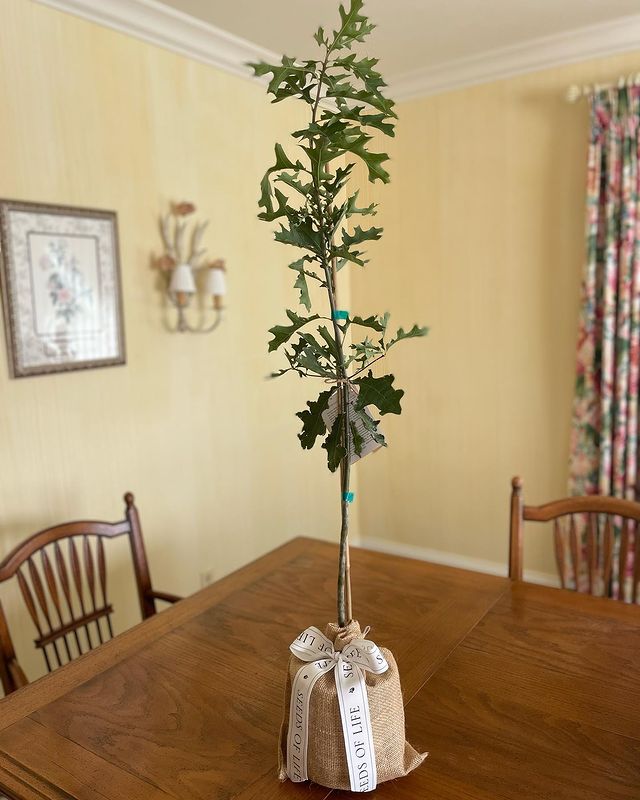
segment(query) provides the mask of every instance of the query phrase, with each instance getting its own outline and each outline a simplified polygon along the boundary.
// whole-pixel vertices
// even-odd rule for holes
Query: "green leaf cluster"
[[[287,152],[281,144],[275,144],[274,163],[266,172],[260,186],[260,220],[279,223],[274,238],[303,252],[288,266],[295,274],[294,286],[305,315],[287,309],[288,323],[270,328],[269,352],[282,348],[288,365],[273,373],[274,377],[290,372],[335,383],[346,394],[348,382],[359,388],[357,400],[352,404],[344,402],[331,430],[327,430],[321,414],[327,409],[332,389],[325,389],[298,414],[303,426],[299,438],[303,448],[310,449],[321,438],[330,470],[334,471],[346,457],[349,446],[359,454],[362,444],[356,418],[381,445],[385,440],[366,408],[376,408],[380,415],[401,412],[400,401],[404,391],[393,387],[394,376],[374,377],[369,365],[385,357],[389,349],[401,340],[426,335],[426,327],[399,328],[393,337],[387,334],[389,314],[336,319],[336,273],[348,264],[364,268],[368,243],[381,239],[382,228],[354,223],[354,218],[376,215],[376,205],[358,206],[358,191],[349,192],[349,182],[356,163],[364,164],[370,182],[389,182],[388,155],[373,146],[374,138],[393,136],[396,117],[393,101],[385,96],[385,83],[377,68],[377,59],[359,55],[359,48],[374,27],[363,12],[363,0],[350,0],[348,6],[339,5],[339,25],[330,33],[319,27],[314,37],[319,49],[318,58],[303,60],[284,56],[279,64],[251,63],[256,76],[268,79],[267,91],[274,103],[293,98],[309,106],[309,124],[293,133],[294,145]],[[329,314],[312,313],[315,291],[326,292]]]

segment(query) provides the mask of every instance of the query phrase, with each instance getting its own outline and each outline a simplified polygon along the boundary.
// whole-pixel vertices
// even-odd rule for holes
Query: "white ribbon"
[[[287,746],[287,774],[294,783],[308,780],[307,765],[309,702],[313,687],[320,676],[334,670],[342,724],[351,791],[356,792],[367,792],[376,789],[376,764],[366,688],[365,670],[380,675],[388,669],[388,663],[375,643],[365,639],[355,639],[341,651],[336,652],[332,642],[315,627],[309,627],[299,635],[289,648],[297,658],[305,662],[297,672],[292,685]]]

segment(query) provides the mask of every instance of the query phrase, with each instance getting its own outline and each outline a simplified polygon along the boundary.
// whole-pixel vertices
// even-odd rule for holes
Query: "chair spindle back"
[[[512,480],[509,574],[512,579],[523,580],[523,521],[553,522],[554,554],[562,588],[572,589],[594,595],[610,597],[623,601],[637,603],[640,595],[640,503],[610,497],[598,496],[569,497],[538,506],[523,505],[522,496],[522,481],[516,477]]]
[[[125,496],[125,520],[114,523],[91,521],[66,523],[40,531],[17,546],[0,564],[0,583],[15,577],[28,612],[37,633],[34,643],[42,652],[49,672],[112,638],[114,634],[112,621],[113,607],[108,596],[107,571],[104,540],[128,535],[142,617],[146,619],[156,612],[155,601],[176,602],[180,597],[152,589],[138,513],[131,492]],[[27,683],[26,676],[18,664],[4,613],[0,604],[0,678],[6,694]]]

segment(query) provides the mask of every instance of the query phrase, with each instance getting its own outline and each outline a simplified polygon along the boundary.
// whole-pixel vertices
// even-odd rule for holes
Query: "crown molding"
[[[431,67],[402,74],[389,81],[389,92],[396,100],[405,100],[449,91],[469,86],[495,81],[530,72],[540,71],[558,66],[635,50],[640,52],[640,15],[632,15],[601,24],[580,28],[564,33],[530,40],[518,44],[439,64]]]
[[[604,23],[532,40],[406,73],[390,79],[390,94],[397,100],[404,100],[440,93],[563,65],[640,49],[640,15],[632,15]],[[135,37],[241,77],[251,77],[245,62],[253,60],[280,61],[280,55],[154,0],[33,0],[40,3]]]
[[[42,4],[124,33],[198,61],[211,65],[231,74],[247,78],[251,76],[251,71],[246,65],[247,61],[266,60],[279,62],[280,56],[268,50],[155,0],[34,0]]]

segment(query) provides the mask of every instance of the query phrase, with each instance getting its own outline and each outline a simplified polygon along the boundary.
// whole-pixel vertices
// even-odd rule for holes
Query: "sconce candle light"
[[[222,310],[222,299],[226,294],[226,279],[225,270],[226,272],[225,262],[221,259],[219,259],[211,265],[207,272],[205,283],[205,293],[213,297],[213,308],[216,310]]]
[[[183,218],[195,212],[195,206],[191,203],[184,202],[173,205],[170,213],[160,219],[160,229],[166,253],[155,264],[168,275],[167,289],[170,300],[177,309],[178,315],[175,331],[208,333],[214,330],[222,321],[223,299],[226,294],[226,269],[224,260],[220,259],[207,263],[202,262],[207,249],[201,248],[201,239],[209,222],[196,223],[192,228],[188,255],[184,251],[183,244],[188,225]],[[201,315],[199,323],[195,325],[189,323],[186,312],[193,296],[199,294],[211,297],[214,314],[214,321],[207,326],[205,309],[201,306]],[[196,277],[197,272],[205,272],[199,293]]]

